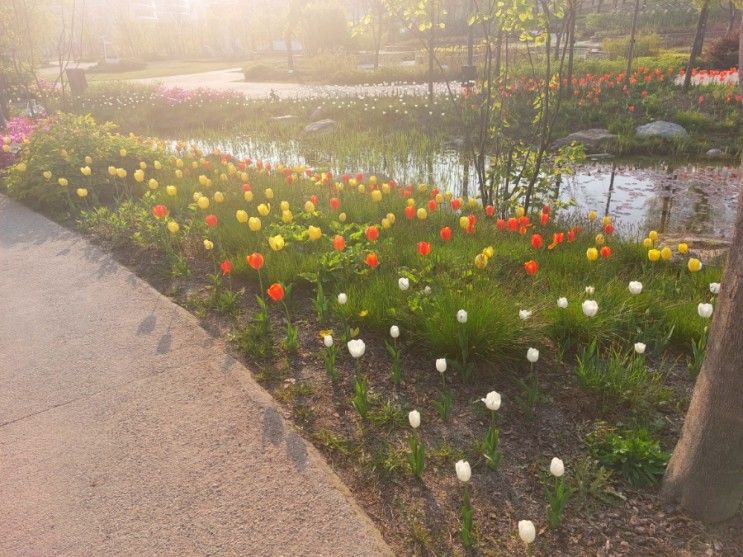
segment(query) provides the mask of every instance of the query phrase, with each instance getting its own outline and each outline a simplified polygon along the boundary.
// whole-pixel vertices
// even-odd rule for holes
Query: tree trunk
[[[678,502],[691,515],[704,521],[715,522],[732,517],[740,508],[743,501],[743,352],[740,348],[743,343],[743,330],[740,326],[740,317],[743,313],[743,191],[739,196],[736,226],[709,335],[707,353],[695,386],[680,438],[669,463],[664,480],[663,493],[667,499]],[[739,48],[739,67],[743,67],[743,24],[742,20]],[[739,72],[740,87],[743,92],[743,72]],[[740,166],[743,172],[743,158]]]
[[[572,82],[573,78],[574,58],[575,36],[575,32],[577,11],[573,2],[570,2],[569,17],[570,18],[567,39],[568,57],[567,80],[567,93],[569,97],[573,95],[573,84]]]
[[[705,0],[700,11],[695,36],[687,66],[685,72],[685,77],[683,86],[683,90],[687,91],[691,85],[692,71],[697,57],[701,54],[702,50],[709,9],[709,0]]]
[[[435,63],[434,53],[436,22],[436,4],[435,0],[431,0],[431,27],[428,52],[428,95],[429,105],[433,105],[434,89],[433,85],[434,81],[434,61]]]
[[[637,22],[640,5],[640,0],[636,0],[633,12],[632,24],[627,56],[627,66],[625,78],[625,86],[629,86],[630,76],[631,76],[633,59]]]

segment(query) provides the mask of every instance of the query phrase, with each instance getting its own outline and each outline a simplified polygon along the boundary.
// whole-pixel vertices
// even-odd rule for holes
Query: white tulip
[[[593,296],[595,292],[595,288],[592,286],[589,286],[585,287],[585,293],[590,296]]]
[[[713,282],[709,284],[709,289],[712,294],[715,295],[719,294],[720,288],[720,283]]]
[[[468,316],[467,312],[463,309],[461,309],[457,311],[456,317],[458,322],[463,324],[467,322]]]
[[[408,415],[409,424],[413,429],[417,429],[420,425],[421,421],[420,413],[416,410],[411,410]]]
[[[330,335],[324,335],[323,338],[323,342],[325,346],[325,347],[329,348],[333,346],[334,341],[332,336]]]
[[[634,349],[637,354],[644,354],[646,349],[646,344],[645,344],[641,342],[636,342],[634,345]]]
[[[633,281],[629,282],[628,288],[631,294],[635,295],[639,295],[642,291],[643,287],[642,283],[638,281]]]
[[[439,373],[444,373],[447,369],[447,363],[446,358],[438,358],[436,361],[435,365],[436,369]]]
[[[709,318],[712,316],[714,308],[712,304],[706,303],[699,303],[697,310],[700,317],[705,318]]]
[[[346,294],[344,293],[339,293],[337,299],[339,304],[343,305],[347,303],[348,299]]]
[[[398,281],[398,285],[400,290],[403,291],[407,291],[409,288],[410,284],[409,279],[405,277],[401,277]]]
[[[524,321],[529,319],[532,315],[532,311],[530,310],[519,310],[519,318]]]
[[[582,304],[582,309],[584,314],[588,317],[593,317],[597,314],[599,307],[596,301],[592,300],[585,300]]]
[[[557,301],[557,305],[559,308],[564,309],[568,307],[568,301],[566,297],[560,297]]]
[[[424,289],[424,294],[429,295],[431,294],[432,290],[430,286],[426,286]]]
[[[359,339],[353,339],[348,341],[347,345],[349,352],[352,357],[357,359],[363,356],[365,352],[365,344],[363,340]]]
[[[458,460],[455,465],[455,469],[457,477],[461,482],[468,482],[471,477],[471,469],[470,465],[467,461],[463,460]]]
[[[539,357],[539,350],[535,348],[530,347],[527,351],[527,355],[526,356],[528,361],[532,363],[536,363],[538,361]]]
[[[536,530],[534,525],[532,521],[528,520],[522,520],[518,522],[518,530],[519,536],[524,543],[528,544],[532,543],[535,539],[536,535]]]
[[[390,335],[393,339],[397,339],[400,335],[400,331],[398,326],[394,325],[390,327]]]
[[[486,397],[481,399],[489,410],[496,411],[500,408],[501,404],[501,396],[497,391],[492,391],[487,393]]]
[[[553,457],[550,464],[550,473],[554,476],[559,478],[564,475],[565,469],[564,464],[562,460],[556,457]]]

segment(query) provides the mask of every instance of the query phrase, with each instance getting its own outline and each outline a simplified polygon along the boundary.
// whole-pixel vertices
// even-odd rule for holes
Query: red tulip
[[[485,212],[488,217],[490,217],[494,216],[495,212],[495,208],[491,205],[487,205],[485,208]]]
[[[205,222],[209,227],[213,228],[217,226],[219,221],[217,216],[213,214],[210,214],[205,217]]]
[[[153,206],[152,211],[153,214],[156,218],[161,219],[167,216],[168,212],[168,208],[164,205],[160,204]]]
[[[319,204],[318,203],[318,198],[316,195],[312,195],[310,198],[310,201],[315,205]]]
[[[365,259],[365,263],[370,267],[372,268],[376,268],[378,266],[379,262],[377,254],[373,252],[369,252],[371,253],[368,253]]]
[[[443,241],[449,241],[451,238],[452,234],[452,230],[451,228],[447,226],[448,227],[443,227],[440,231],[440,236]]]
[[[340,235],[336,235],[333,239],[332,242],[333,248],[337,251],[342,251],[345,249],[346,245],[344,237]]]
[[[611,256],[612,252],[611,248],[608,246],[603,246],[600,250],[599,252],[602,258],[608,258]]]
[[[547,212],[542,212],[540,216],[540,222],[543,226],[547,224],[549,220],[550,214]]]
[[[251,191],[251,186],[249,183],[245,183],[243,184],[242,185],[242,191],[244,192]]]
[[[516,231],[518,228],[518,222],[516,218],[512,217],[510,217],[507,222],[507,224],[509,231]]]
[[[539,268],[538,263],[534,260],[530,260],[524,263],[524,268],[527,274],[531,276],[535,275],[537,272]]]
[[[368,240],[373,242],[377,240],[379,236],[379,229],[375,225],[367,227],[365,234]]]
[[[416,215],[416,211],[415,207],[411,206],[406,206],[404,210],[405,215],[408,220],[412,220],[414,219]]]
[[[460,210],[461,206],[461,201],[459,198],[455,198],[451,200],[451,206],[454,211]]]
[[[274,301],[278,302],[283,300],[285,293],[284,288],[281,283],[274,283],[267,289],[267,293],[270,298]]]
[[[339,198],[334,197],[330,199],[330,207],[334,210],[338,210],[340,207],[341,203]]]
[[[258,251],[246,256],[246,261],[250,267],[257,271],[263,267],[264,263],[264,258]]]
[[[430,200],[429,200],[427,205],[428,209],[428,210],[432,212],[436,210],[437,206],[436,200],[432,199]]]
[[[357,173],[355,177],[356,181],[360,183],[361,182],[363,182],[364,177],[363,173]]]
[[[224,260],[220,265],[220,269],[221,269],[223,275],[228,275],[232,272],[233,267],[232,263],[228,260]]]
[[[540,249],[543,245],[543,239],[541,235],[539,234],[533,234],[531,238],[531,246],[535,249]]]
[[[466,230],[467,234],[473,234],[475,230],[475,225],[477,221],[475,215],[468,215],[469,224]]]
[[[504,219],[500,218],[496,221],[497,228],[500,230],[504,230],[506,227],[506,222]]]
[[[577,230],[575,229],[571,229],[567,234],[568,241],[571,242],[575,240],[577,234]]]
[[[604,227],[604,232],[607,234],[612,234],[614,231],[614,227],[612,223],[607,223]]]
[[[551,210],[549,205],[543,205],[541,212],[543,213],[550,214]]]
[[[418,242],[417,247],[418,253],[423,256],[430,254],[431,250],[431,244],[427,242],[421,241],[422,242]]]

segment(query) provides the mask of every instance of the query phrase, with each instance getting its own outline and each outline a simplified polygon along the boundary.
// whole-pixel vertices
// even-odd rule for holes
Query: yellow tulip
[[[444,197],[441,193],[437,193],[435,197],[435,202],[438,204],[442,204],[444,200]]]
[[[667,261],[671,260],[672,256],[672,250],[667,246],[662,248],[660,252],[661,256],[661,258],[665,261]]]
[[[127,150],[123,148],[121,148],[119,152],[119,153],[122,158],[127,156]]]
[[[236,220],[240,223],[244,223],[248,222],[248,213],[241,209],[236,211]]]
[[[652,247],[653,243],[653,241],[649,238],[646,237],[643,241],[643,246],[647,248],[648,248]]]
[[[591,247],[586,250],[586,256],[588,260],[592,262],[597,260],[599,255],[598,251],[595,247]]]
[[[207,176],[202,174],[203,175],[199,175],[198,180],[199,184],[203,187],[205,187],[208,181],[209,180]]]
[[[421,193],[426,193],[428,186],[425,184],[422,183],[418,185],[418,192]]]
[[[612,219],[611,216],[605,215],[602,220],[602,224],[605,226],[612,223]]]
[[[292,222],[293,220],[293,213],[289,210],[287,210],[282,212],[282,221],[287,224]]]
[[[221,173],[220,176],[220,181],[224,182],[228,181],[228,177],[225,173]]]
[[[212,250],[214,246],[213,242],[208,239],[204,239],[203,243],[204,247],[207,251]]]
[[[173,197],[177,195],[177,188],[173,185],[167,185],[166,187],[166,191],[167,195]]]
[[[373,185],[376,185],[378,181],[377,177],[374,175],[369,178],[369,183]]]
[[[182,179],[183,175],[183,173],[181,169],[177,169],[175,172],[175,176],[179,179]]]
[[[595,243],[598,245],[602,245],[606,242],[605,241],[604,235],[599,233],[595,237]]]
[[[58,184],[63,187],[67,187],[68,185],[68,180],[65,178],[59,178],[58,180]]]
[[[83,198],[87,196],[88,194],[88,190],[85,188],[77,188],[76,193],[79,196],[77,197]]]
[[[223,193],[217,190],[214,194],[214,201],[218,203],[223,203],[225,199],[225,197]]]
[[[112,176],[114,176],[117,174],[117,170],[115,166],[109,166],[108,169],[108,174]]]
[[[418,219],[421,220],[426,220],[427,216],[427,212],[425,208],[418,208],[417,212],[416,213]]]
[[[366,186],[362,183],[363,184],[358,184],[357,189],[358,193],[363,194],[364,194],[366,190]]]
[[[197,201],[197,205],[200,209],[204,210],[208,208],[210,204],[209,198],[205,196],[201,195]]]
[[[648,259],[652,262],[656,262],[660,259],[661,255],[661,254],[660,250],[656,249],[650,249],[648,252]]]
[[[525,213],[525,211],[524,207],[520,206],[516,208],[516,217],[519,218],[523,217]]]
[[[195,192],[194,192],[192,197],[194,202],[198,202],[198,201],[202,196],[203,195],[199,192],[197,191]]]
[[[251,231],[256,232],[260,230],[261,230],[262,224],[261,220],[259,218],[255,217],[250,217],[248,221],[248,226]]]
[[[267,199],[273,199],[274,195],[272,188],[267,188],[264,190],[264,194]]]
[[[52,173],[49,171],[45,171],[44,173],[43,171],[43,176],[46,180],[50,180],[52,176]]]
[[[690,258],[687,263],[688,270],[691,272],[697,272],[701,270],[703,265],[702,264],[702,263],[699,259],[695,258]]]
[[[370,195],[372,200],[375,202],[379,202],[382,201],[383,195],[382,197],[382,192],[379,190],[373,190]]]
[[[133,174],[134,179],[139,183],[143,182],[144,178],[145,178],[143,170],[139,169],[138,168]]]
[[[16,169],[19,173],[23,173],[26,172],[27,168],[27,165],[23,162],[21,162],[16,165]]]
[[[176,159],[176,167],[180,169],[183,168],[184,164],[183,160],[179,159]]]
[[[81,167],[80,170],[81,174],[85,176],[90,176],[92,172],[90,167],[88,166],[84,166],[86,167]]]
[[[179,233],[178,232],[180,228],[177,222],[173,221],[169,221],[167,224],[167,228],[170,233],[173,234]]]
[[[469,218],[466,216],[461,216],[459,219],[459,224],[462,229],[466,230],[469,228],[470,222]]]
[[[93,161],[92,157],[88,156],[87,155],[84,159],[86,165],[91,165]]]
[[[596,220],[596,219],[598,215],[596,211],[595,210],[591,210],[588,214],[588,220],[592,222],[592,221]]]
[[[126,169],[122,168],[118,168],[116,171],[117,178],[124,179],[127,177],[127,173]]]
[[[357,186],[358,183],[356,179],[355,178],[351,178],[348,182],[348,184],[352,187]]]
[[[253,192],[251,191],[245,191],[243,194],[244,200],[247,202],[252,202],[253,200]]]
[[[684,243],[679,243],[678,246],[678,252],[681,254],[685,254],[687,253],[689,248],[688,244]]]
[[[160,161],[156,160],[157,161],[154,161],[153,165],[156,170],[160,170],[162,169],[162,165]]]
[[[259,204],[257,208],[259,215],[263,216],[267,216],[270,212],[270,205],[269,205],[262,203],[260,204]]]
[[[344,191],[344,186],[343,182],[335,182],[335,187],[337,191]]]
[[[481,253],[476,255],[474,261],[476,268],[480,269],[484,269],[488,264],[489,258],[483,253]]]
[[[381,224],[384,229],[388,229],[391,228],[392,222],[391,224],[390,220],[386,217],[382,219]]]
[[[412,207],[416,206],[415,205],[415,199],[413,198],[408,198],[406,201],[406,205]]]
[[[11,152],[10,151],[10,145],[6,144],[3,144],[2,147],[2,152],[7,153]]]
[[[452,192],[448,191],[446,192],[445,192],[444,196],[447,202],[448,201],[452,201],[450,200],[454,197],[453,196]]]
[[[322,232],[320,228],[310,225],[308,228],[308,236],[311,241],[315,241],[319,240],[322,236]]]
[[[198,162],[194,161],[191,164],[192,169],[197,169],[199,165]]]
[[[143,170],[145,170],[147,168],[147,164],[143,161],[142,160],[139,164],[139,168]]]
[[[274,251],[279,251],[283,249],[285,245],[284,237],[280,235],[276,235],[268,238],[270,248]]]
[[[284,200],[285,201],[281,201],[280,206],[280,210],[283,211],[288,210],[290,209],[290,205],[288,201]]]
[[[2,143],[6,145],[9,145],[11,142],[12,141],[10,137],[9,136],[5,136],[1,139],[3,139]]]
[[[313,202],[308,200],[304,205],[304,211],[311,214],[315,212],[316,208]]]
[[[344,222],[347,220],[347,216],[345,212],[341,212],[338,217],[340,222]]]
[[[488,257],[488,258],[492,258],[494,255],[494,248],[491,246],[485,247],[482,253]]]
[[[394,224],[396,222],[396,218],[395,214],[390,212],[386,216],[386,218],[391,222],[389,223]]]
[[[648,233],[648,237],[654,242],[658,240],[658,232],[654,230],[652,230]]]
[[[243,183],[248,182],[248,176],[246,172],[241,172],[240,175],[240,179]]]
[[[470,208],[476,208],[478,204],[477,199],[472,197],[469,197],[468,200],[468,204]]]
[[[148,181],[148,185],[149,189],[154,190],[158,188],[159,186],[159,184],[157,180],[153,178],[152,178]]]
[[[389,194],[391,190],[390,186],[388,182],[386,182],[381,185],[381,189],[384,194]]]

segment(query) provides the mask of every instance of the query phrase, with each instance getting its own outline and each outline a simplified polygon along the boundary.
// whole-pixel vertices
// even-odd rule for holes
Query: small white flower
[[[646,344],[645,344],[641,342],[637,342],[635,343],[634,344],[634,349],[637,354],[644,354],[646,349]]]
[[[430,286],[426,286],[424,289],[424,294],[429,295],[431,294],[432,290]]]
[[[333,346],[334,341],[332,336],[330,335],[324,335],[323,338],[323,342],[325,346],[325,347],[329,348]]]
[[[529,319],[532,315],[532,311],[530,310],[519,310],[519,318],[524,321]]]
[[[524,543],[528,544],[532,543],[535,539],[536,535],[536,530],[534,525],[532,521],[528,520],[520,520],[518,523],[518,530],[519,536]]]
[[[461,482],[468,482],[471,477],[471,469],[470,465],[467,461],[463,460],[458,460],[455,465],[455,469],[457,477]]]
[[[586,286],[585,289],[585,293],[590,296],[593,296],[595,292],[595,288],[592,286]]]
[[[714,308],[712,304],[706,303],[699,303],[697,309],[699,316],[703,318],[709,318],[712,316]]]
[[[409,424],[413,429],[417,429],[420,425],[421,421],[420,413],[416,410],[411,410],[408,415]]]
[[[461,309],[457,311],[456,317],[458,322],[462,324],[466,323],[468,318],[468,314],[467,313],[464,309]]]
[[[585,300],[582,304],[582,309],[584,314],[588,317],[593,317],[597,314],[599,307],[596,301],[592,300]]]
[[[628,288],[631,294],[635,295],[639,295],[642,291],[643,287],[642,283],[638,281],[633,281],[629,282]]]
[[[444,373],[447,369],[447,363],[446,358],[438,358],[436,361],[435,365],[436,369],[439,373]]]
[[[492,411],[496,411],[500,408],[501,404],[501,396],[497,391],[492,391],[487,393],[486,397],[481,399],[488,409]]]
[[[526,356],[528,361],[532,363],[536,363],[538,361],[539,357],[539,350],[535,348],[530,347],[527,351],[527,355]]]
[[[714,282],[713,282],[709,284],[709,289],[712,294],[715,295],[719,294],[720,288],[720,283]]]
[[[401,277],[398,281],[398,285],[400,290],[403,291],[407,291],[409,288],[410,284],[409,279],[405,277]]]
[[[363,340],[359,339],[353,339],[348,341],[347,345],[349,352],[352,357],[357,359],[363,356],[365,352],[365,344]]]
[[[563,461],[557,457],[553,457],[550,464],[550,473],[556,477],[560,477],[564,475],[565,469]]]
[[[560,297],[557,301],[557,305],[559,308],[564,309],[568,307],[568,301],[566,297]]]
[[[391,326],[391,327],[389,332],[391,337],[396,340],[400,335],[400,331],[398,326],[395,325]]]
[[[339,293],[337,299],[339,304],[343,305],[347,303],[348,299],[347,295],[344,293]]]

